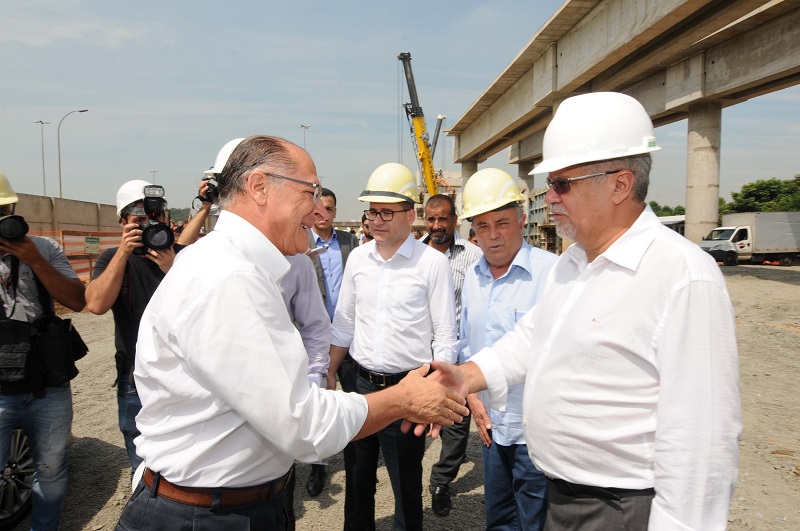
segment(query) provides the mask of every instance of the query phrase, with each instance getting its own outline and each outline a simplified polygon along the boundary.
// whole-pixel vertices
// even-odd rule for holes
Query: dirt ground
[[[800,267],[738,266],[723,268],[737,316],[744,432],[741,442],[739,480],[729,516],[729,530],[800,530],[800,431],[796,420],[800,409],[800,298]],[[110,314],[99,317],[85,313],[72,315],[76,326],[90,347],[90,352],[79,364],[80,374],[73,383],[76,440],[69,450],[70,466],[69,488],[62,519],[62,530],[112,531],[130,492],[129,470],[121,436],[117,427],[113,356],[113,322]],[[430,495],[425,491],[425,530],[457,529],[463,531],[483,529],[483,493],[479,440],[474,432],[468,450],[468,458],[451,488],[454,495],[452,513],[446,518],[435,517],[430,508]],[[341,529],[343,523],[344,477],[340,453],[329,461],[329,483],[318,498],[308,498],[304,486],[310,468],[306,465],[299,465],[296,498],[297,530]],[[389,482],[384,470],[380,475],[376,502],[378,529],[391,530],[393,503]],[[440,449],[439,441],[429,441],[425,459],[425,481]],[[28,529],[27,520],[18,529]]]

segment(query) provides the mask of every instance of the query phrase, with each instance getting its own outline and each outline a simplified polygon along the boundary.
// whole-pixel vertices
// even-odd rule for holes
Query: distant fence
[[[84,283],[88,283],[91,278],[91,273],[96,259],[104,250],[120,245],[121,231],[93,231],[59,230],[57,231],[31,231],[29,234],[49,237],[57,241],[62,247],[74,271]]]

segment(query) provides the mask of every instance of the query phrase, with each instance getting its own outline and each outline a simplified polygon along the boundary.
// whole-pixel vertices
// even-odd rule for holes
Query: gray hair
[[[289,150],[292,143],[281,138],[268,136],[251,136],[242,141],[232,152],[224,168],[217,178],[220,197],[219,204],[221,208],[227,207],[235,197],[244,193],[248,177],[255,171],[283,173],[290,173],[296,169],[296,162]],[[273,182],[272,186],[276,188],[282,186],[282,182]]]
[[[587,167],[587,171],[592,172],[598,172],[624,169],[629,171],[634,175],[634,180],[632,197],[634,201],[644,203],[646,198],[649,186],[649,176],[652,165],[652,158],[650,153],[642,154],[596,162]],[[607,177],[606,175],[595,180],[595,182],[604,182]]]

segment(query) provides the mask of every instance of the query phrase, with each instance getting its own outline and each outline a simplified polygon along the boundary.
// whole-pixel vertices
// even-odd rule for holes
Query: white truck
[[[700,247],[711,254],[717,261],[727,265],[736,265],[740,261],[748,260],[752,263],[777,262],[784,266],[791,266],[794,259],[800,259],[800,212],[750,212],[744,213],[727,214],[722,216],[722,226],[715,228],[699,243]]]

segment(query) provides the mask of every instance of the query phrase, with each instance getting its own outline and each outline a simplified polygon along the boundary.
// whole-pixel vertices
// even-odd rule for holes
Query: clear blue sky
[[[357,217],[364,206],[355,200],[373,169],[384,162],[400,161],[415,170],[413,151],[398,90],[405,85],[397,53],[410,52],[419,95],[431,133],[438,113],[448,115],[445,128],[463,114],[563,2],[557,0],[352,2],[307,1],[303,2],[228,1],[4,0],[0,4],[0,55],[4,69],[0,89],[0,167],[20,193],[43,194],[40,120],[52,122],[43,128],[47,195],[58,196],[57,126],[64,114],[87,107],[89,112],[69,115],[61,127],[62,178],[65,198],[112,204],[117,188],[129,179],[152,179],[165,186],[171,207],[188,207],[203,170],[210,167],[219,148],[233,137],[270,133],[303,145],[303,124],[308,124],[306,143],[325,185],[338,193],[340,220]],[[774,177],[789,179],[800,171],[795,139],[800,135],[800,90],[796,87],[723,111],[722,191],[726,200],[746,182]],[[650,198],[669,205],[685,204],[686,121],[656,130],[658,141],[666,149],[656,155]],[[435,166],[455,171],[450,140],[438,147]],[[480,166],[509,169],[505,150]]]

